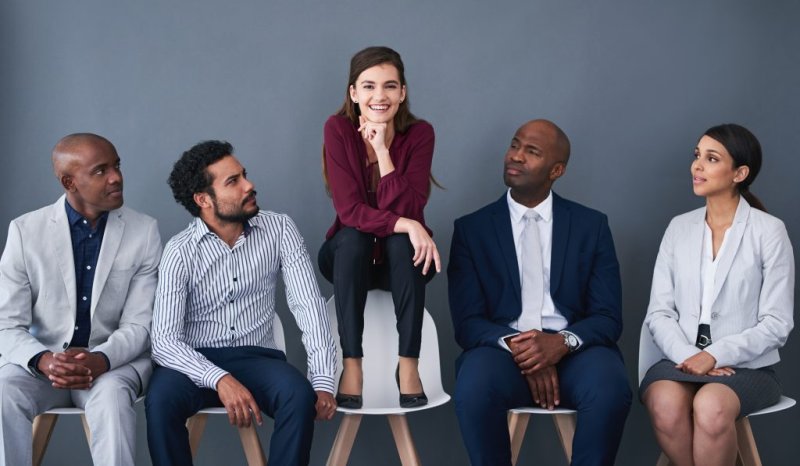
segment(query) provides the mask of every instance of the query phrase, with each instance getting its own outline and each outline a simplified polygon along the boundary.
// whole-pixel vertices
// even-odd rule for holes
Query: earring
[[[353,100],[354,105],[355,104],[358,104],[358,100]]]

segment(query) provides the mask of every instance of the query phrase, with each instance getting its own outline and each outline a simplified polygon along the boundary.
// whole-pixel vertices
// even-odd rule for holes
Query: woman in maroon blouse
[[[344,369],[336,399],[341,407],[358,408],[362,406],[362,337],[366,297],[368,289],[381,288],[392,292],[399,336],[398,385],[400,389],[400,404],[404,407],[420,406],[428,403],[417,370],[426,284],[441,267],[438,251],[424,220],[423,210],[430,194],[434,133],[431,125],[416,118],[409,110],[403,64],[398,52],[386,47],[369,47],[352,56],[346,99],[339,111],[328,119],[324,127],[323,172],[337,215],[318,254],[321,273],[333,284]]]

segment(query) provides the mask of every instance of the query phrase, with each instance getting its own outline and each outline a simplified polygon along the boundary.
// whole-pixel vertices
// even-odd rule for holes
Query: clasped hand
[[[561,335],[545,333],[537,330],[531,330],[517,335],[507,340],[508,345],[512,352],[515,363],[519,366],[526,378],[534,403],[546,409],[553,409],[560,404],[560,398],[559,383],[556,365],[568,351]]]
[[[54,388],[65,389],[87,389],[91,388],[93,381],[108,370],[105,358],[99,354],[93,353],[81,348],[70,348],[60,353],[46,352],[39,360],[37,369],[50,380]]]
[[[680,370],[686,373],[697,375],[722,376],[729,376],[735,374],[735,370],[730,367],[725,367],[715,368],[716,360],[711,354],[705,351],[701,351],[696,354],[688,358],[681,363],[676,365],[676,369]]]

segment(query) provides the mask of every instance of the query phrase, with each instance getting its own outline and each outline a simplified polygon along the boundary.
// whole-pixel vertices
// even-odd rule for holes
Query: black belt
[[[710,325],[706,324],[699,324],[697,338],[695,346],[701,349],[703,349],[712,344],[711,334],[710,329]]]

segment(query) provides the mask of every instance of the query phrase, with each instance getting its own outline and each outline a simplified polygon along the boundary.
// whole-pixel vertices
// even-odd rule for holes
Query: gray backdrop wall
[[[164,241],[184,227],[190,218],[172,199],[164,179],[181,152],[202,139],[229,139],[259,189],[261,207],[291,214],[304,235],[313,258],[334,215],[321,181],[319,163],[323,121],[342,103],[350,55],[368,45],[386,44],[398,50],[405,59],[412,111],[433,123],[437,136],[433,170],[447,190],[435,190],[425,213],[446,263],[454,219],[498,198],[503,192],[501,159],[515,129],[528,118],[545,117],[556,121],[573,140],[573,154],[567,174],[555,186],[560,194],[608,213],[623,274],[625,331],[620,342],[634,386],[639,330],[648,301],[651,273],[661,236],[671,216],[702,205],[692,193],[688,167],[697,138],[709,125],[734,121],[749,127],[763,143],[766,164],[753,188],[773,214],[785,220],[794,245],[800,245],[800,217],[797,213],[800,138],[797,87],[800,77],[800,5],[794,2],[719,1],[513,2],[456,1],[421,2],[307,1],[176,2],[40,1],[8,0],[1,3],[0,139],[3,143],[0,224],[53,201],[61,193],[48,161],[52,145],[63,135],[78,131],[97,132],[114,142],[122,158],[126,184],[126,204],[157,217]],[[409,416],[421,459],[427,464],[468,464],[452,404]],[[765,464],[789,464],[800,452],[796,439],[800,408],[752,421]],[[427,304],[439,328],[444,386],[452,394],[455,359],[460,351],[454,341],[446,294],[447,280],[443,273],[429,285]],[[381,419],[365,419],[354,447],[351,465],[398,464],[388,425]],[[622,465],[652,464],[658,452],[644,408],[635,401],[618,458]],[[210,421],[197,464],[243,464],[237,434],[221,418]],[[77,420],[64,420],[57,426],[44,464],[86,464],[91,460]],[[550,420],[543,418],[532,422],[520,459],[525,463],[564,464]],[[800,397],[800,338],[791,337],[778,369],[787,395]],[[339,423],[317,424],[311,464],[323,464]],[[287,323],[290,360],[304,370],[305,360],[296,325]],[[149,465],[143,410],[140,406],[137,463]],[[278,312],[291,323],[282,295]],[[272,427],[260,429],[265,446]],[[331,287],[320,277],[323,293],[330,295]]]

